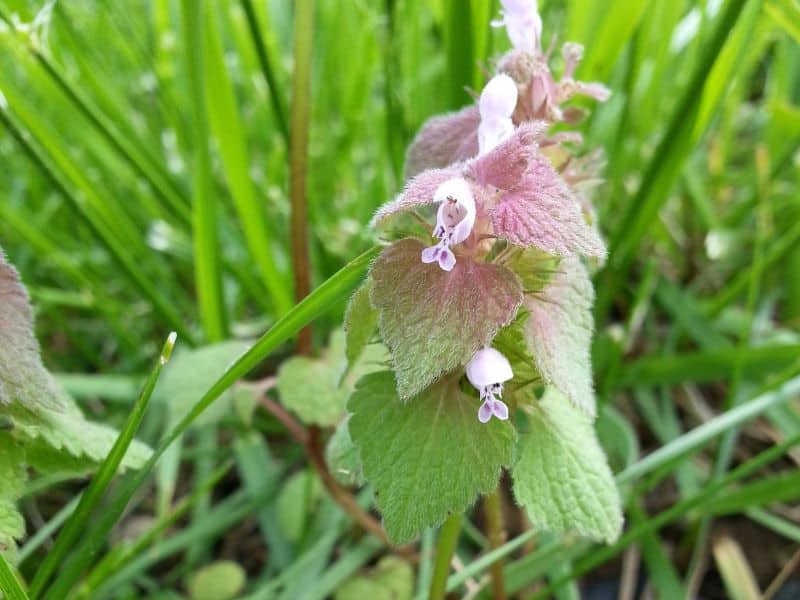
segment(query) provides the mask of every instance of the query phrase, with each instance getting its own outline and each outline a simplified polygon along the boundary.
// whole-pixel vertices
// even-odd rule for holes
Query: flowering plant
[[[394,238],[372,265],[367,280],[351,302],[346,321],[350,356],[357,356],[375,328],[391,355],[392,372],[371,373],[360,380],[349,402],[349,430],[362,462],[365,479],[373,482],[387,532],[398,542],[413,539],[423,527],[439,524],[448,514],[463,511],[479,494],[493,491],[503,466],[512,470],[516,500],[525,506],[534,525],[557,531],[575,530],[592,538],[613,540],[623,524],[616,488],[591,424],[596,415],[590,360],[593,290],[586,261],[603,261],[606,247],[594,223],[588,192],[597,177],[598,157],[575,158],[571,151],[580,136],[574,132],[549,133],[553,123],[577,121],[578,111],[561,105],[578,92],[604,101],[610,93],[602,85],[577,82],[572,77],[582,52],[577,44],[564,45],[565,71],[556,83],[541,45],[541,21],[534,1],[503,0],[502,21],[515,48],[497,62],[499,73],[486,84],[475,106],[427,121],[408,151],[407,170],[410,178],[401,194],[378,210],[372,224]]]

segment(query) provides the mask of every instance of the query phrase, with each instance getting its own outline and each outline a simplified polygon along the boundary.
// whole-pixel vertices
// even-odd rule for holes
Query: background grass
[[[505,570],[508,593],[530,593],[535,581],[566,582],[559,596],[575,597],[577,577],[643,582],[660,597],[673,598],[701,588],[706,598],[748,588],[731,577],[748,571],[764,590],[797,550],[800,539],[796,450],[783,443],[800,433],[796,378],[800,372],[800,211],[797,152],[800,141],[800,5],[794,0],[654,1],[541,1],[546,39],[575,40],[587,46],[580,78],[605,81],[615,94],[581,125],[587,148],[603,147],[607,157],[606,182],[596,195],[600,222],[612,249],[607,267],[598,274],[597,336],[593,355],[602,414],[598,427],[625,492],[629,533],[609,550],[530,533],[513,517]],[[0,122],[0,243],[20,270],[33,298],[46,361],[96,419],[122,424],[168,331],[177,330],[182,346],[255,336],[279,324],[207,403],[248,372],[264,378],[292,351],[290,337],[313,316],[317,349],[341,321],[344,299],[367,263],[351,265],[299,310],[293,309],[288,156],[293,36],[292,3],[281,0],[145,1],[59,3],[31,29],[40,2],[0,0]],[[119,487],[113,510],[123,511],[128,491],[140,490],[123,518],[106,520],[117,532],[103,549],[104,562],[65,568],[67,590],[89,571],[87,595],[174,597],[201,567],[221,558],[233,559],[247,569],[247,591],[259,597],[322,598],[387,552],[379,542],[361,537],[331,499],[301,485],[291,517],[301,523],[299,537],[289,540],[275,525],[285,515],[286,478],[304,469],[303,453],[274,418],[260,412],[248,423],[230,413],[190,432],[170,464]],[[426,117],[470,102],[466,88],[480,90],[492,58],[509,47],[503,31],[488,27],[500,3],[478,0],[316,0],[311,68],[310,106],[307,199],[312,287],[316,287],[375,243],[367,224],[375,208],[400,190],[404,149]],[[20,570],[28,581],[41,562],[51,533],[67,518],[82,482],[33,479],[25,504],[32,536]],[[460,595],[484,584],[486,541],[468,519],[456,553],[467,566],[448,583]],[[184,431],[164,428],[167,402],[151,403],[140,436],[154,444]],[[425,591],[430,535],[425,535],[416,575]],[[766,468],[753,458],[764,451],[779,459]],[[764,415],[746,426],[736,415],[751,416]],[[101,526],[95,541],[107,543]]]

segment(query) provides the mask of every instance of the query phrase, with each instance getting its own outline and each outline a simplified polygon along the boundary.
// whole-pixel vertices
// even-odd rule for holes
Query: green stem
[[[452,514],[443,524],[440,532],[429,596],[430,600],[440,600],[444,598],[447,579],[449,572],[451,559],[454,553],[457,541],[459,536],[463,514]]]
[[[298,302],[307,296],[310,291],[310,271],[308,229],[307,183],[308,144],[311,96],[311,65],[313,29],[314,0],[297,0],[295,4],[294,25],[294,75],[292,85],[291,125],[290,140],[290,202],[291,206],[290,223],[292,254],[295,290],[295,297]],[[312,348],[311,327],[306,327],[300,331],[298,339],[298,351],[302,354],[310,354]]]
[[[485,516],[490,549],[495,550],[504,544],[507,536],[505,531],[501,499],[501,483],[494,492],[484,497],[483,505]],[[493,595],[494,600],[502,600],[506,598],[503,573],[504,561],[502,557],[496,560],[490,567]]]

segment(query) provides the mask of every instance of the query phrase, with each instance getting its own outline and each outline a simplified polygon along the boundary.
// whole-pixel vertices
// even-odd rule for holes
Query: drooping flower
[[[467,365],[465,369],[468,380],[479,391],[482,402],[478,412],[478,418],[482,423],[486,423],[494,416],[501,420],[507,420],[509,415],[508,406],[501,400],[503,384],[514,376],[509,361],[496,349],[490,347],[486,347],[477,351]]]
[[[442,183],[437,189],[433,197],[434,202],[439,203],[436,226],[431,234],[440,240],[436,245],[424,249],[421,254],[422,263],[430,263],[437,262],[444,271],[451,271],[456,263],[456,258],[449,246],[463,242],[470,234],[475,222],[476,212],[475,203],[468,183],[462,178],[453,178]]]

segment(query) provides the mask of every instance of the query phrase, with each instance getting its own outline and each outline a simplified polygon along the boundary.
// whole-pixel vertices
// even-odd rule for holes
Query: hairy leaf
[[[587,270],[578,258],[564,258],[547,286],[539,293],[526,295],[525,306],[530,315],[525,327],[525,334],[539,372],[545,381],[558,389],[567,396],[572,403],[593,417],[596,413],[590,353],[591,341],[594,326],[592,311],[594,292]]]
[[[27,450],[27,459],[31,465],[43,472],[62,471],[70,472],[90,470],[105,459],[119,434],[117,430],[109,426],[87,420],[76,404],[64,391],[60,395],[63,410],[57,412],[46,409],[39,409],[34,412],[23,410],[15,410],[12,414],[15,437],[23,443]],[[122,461],[122,468],[138,468],[150,457],[151,451],[145,444],[134,440]]]
[[[240,340],[230,340],[187,351],[178,351],[166,367],[154,393],[154,399],[165,404],[168,410],[170,423],[178,423],[194,405],[231,364],[252,346],[251,342]],[[233,392],[229,391],[209,410],[196,421],[196,426],[216,422],[233,411]]]
[[[389,536],[397,543],[412,541],[424,528],[441,524],[449,514],[462,512],[472,504],[478,495],[487,493],[495,488],[502,467],[509,464],[513,456],[516,434],[510,423],[497,420],[482,425],[477,418],[479,398],[462,392],[455,377],[441,381],[407,403],[398,402],[394,376],[390,371],[368,374],[359,381],[348,405],[351,412],[350,433],[360,453],[366,479],[375,485],[377,504],[382,514],[385,528]]]
[[[434,169],[422,172],[407,183],[402,193],[393,200],[380,207],[372,219],[372,226],[379,225],[386,218],[399,212],[411,210],[433,203],[435,192],[442,183],[452,178],[461,177],[462,173],[461,168],[450,168]]]
[[[561,256],[583,255],[604,257],[606,252],[603,241],[585,219],[579,200],[559,175],[545,156],[538,154],[532,156],[527,169],[515,188],[503,194],[498,202],[489,212],[496,235],[522,247],[534,246],[547,252]]]
[[[302,356],[294,356],[283,363],[278,372],[277,386],[282,404],[297,414],[304,423],[328,426],[336,424],[344,414],[346,402],[354,383],[361,375],[384,367],[388,359],[386,350],[382,345],[372,344],[365,347],[359,360],[346,372],[347,361],[345,357],[345,332],[338,330],[331,335],[330,344],[321,357],[314,359]]]
[[[377,328],[378,312],[372,307],[369,297],[369,289],[371,285],[371,280],[367,279],[354,293],[349,301],[344,320],[344,327],[346,334],[346,348],[345,352],[348,370],[352,368],[370,341]]]
[[[0,432],[0,486],[0,552],[13,558],[16,548],[16,540],[22,538],[25,533],[25,522],[16,505],[17,500],[21,493],[27,477],[25,466],[25,453],[23,447],[7,432]]]
[[[583,536],[611,543],[619,537],[623,522],[619,494],[605,456],[588,417],[565,401],[557,390],[549,388],[541,401],[532,408],[529,431],[521,435],[517,462],[512,471],[516,500],[525,507],[534,528],[557,533],[575,531]]]
[[[33,331],[33,315],[28,296],[20,280],[17,271],[6,260],[0,248],[0,406],[16,402],[30,409],[41,406],[56,410],[60,407],[57,390],[53,388],[52,381],[41,362],[39,346]]]
[[[469,106],[459,111],[431,118],[424,124],[409,147],[406,157],[405,174],[408,179],[428,169],[443,168],[454,163],[473,157],[478,153],[478,145],[477,130],[481,119],[477,106]]]
[[[512,321],[522,300],[521,284],[515,274],[501,265],[474,262],[466,258],[459,259],[451,272],[445,272],[435,264],[423,264],[420,259],[423,244],[407,238],[387,247],[371,268],[372,281],[371,300],[379,312],[379,326],[382,338],[390,349],[397,378],[399,396],[405,400],[422,391],[444,373],[466,364],[479,348],[490,344],[499,329]]]

